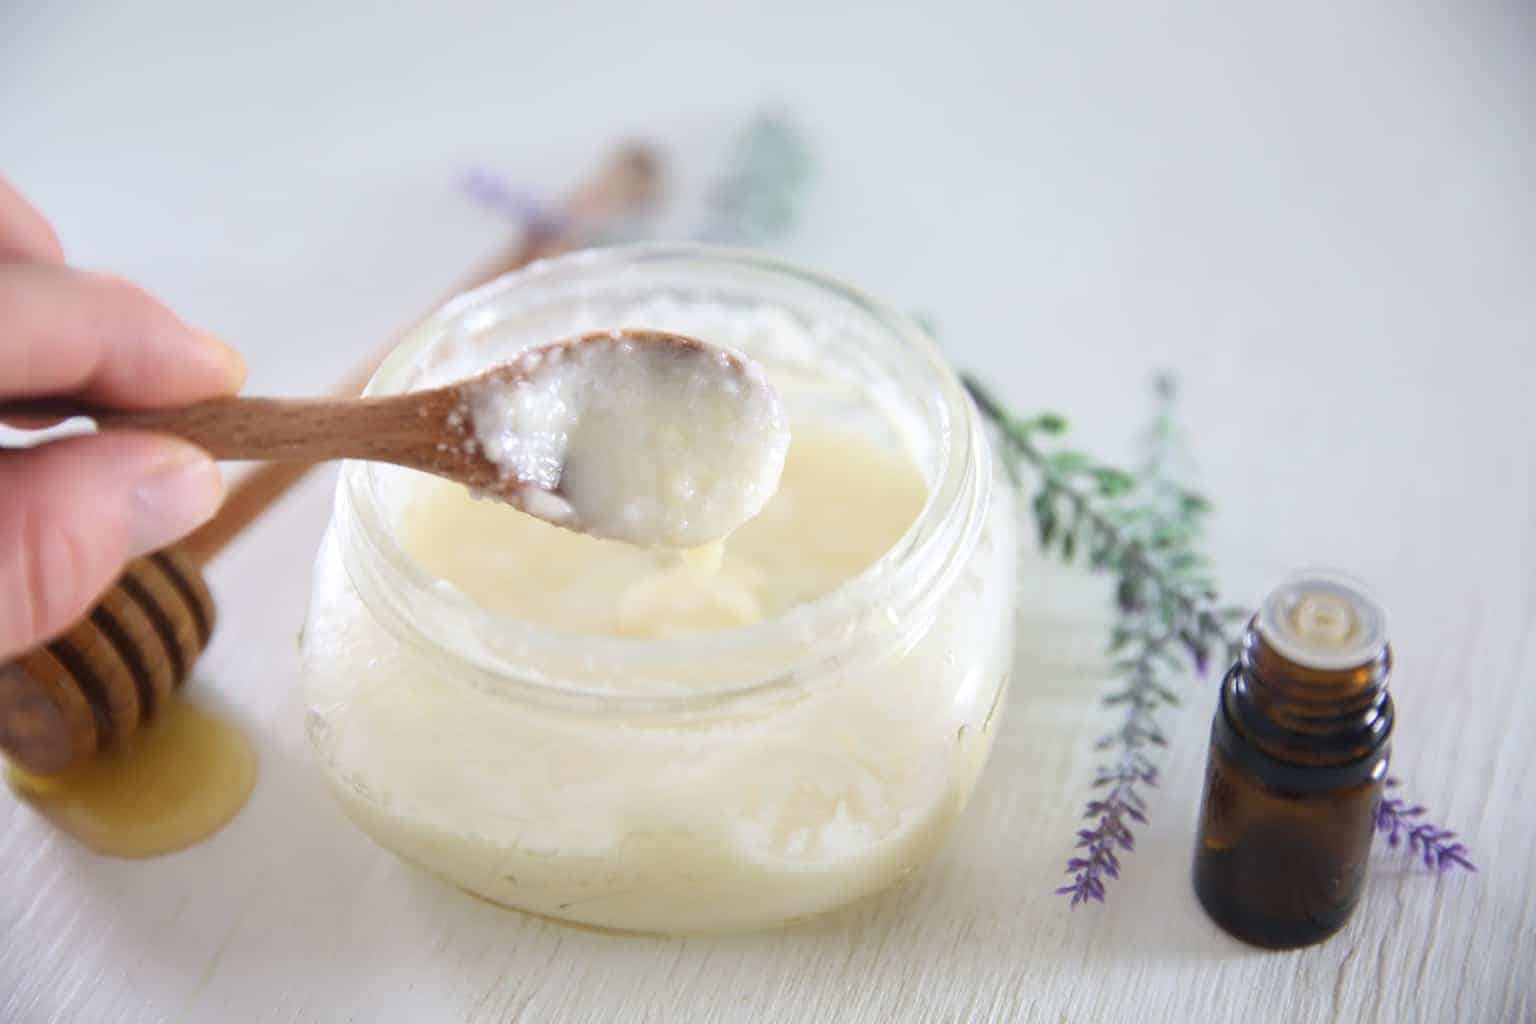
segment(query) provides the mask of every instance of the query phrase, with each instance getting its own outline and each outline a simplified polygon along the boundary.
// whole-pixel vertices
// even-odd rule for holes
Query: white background
[[[1258,954],[1207,924],[1188,892],[1187,870],[1211,693],[1192,683],[1142,844],[1106,907],[1071,913],[1050,895],[1092,767],[1101,592],[1075,575],[1028,566],[1018,677],[996,756],[958,836],[930,869],[873,903],[790,932],[719,940],[616,939],[534,921],[482,905],[399,864],[345,825],[319,788],[303,743],[293,644],[327,499],[325,477],[313,479],[213,567],[224,622],[197,686],[245,723],[260,745],[264,771],[251,807],[212,843],[159,861],[120,864],[84,854],[0,794],[0,1018],[7,1020],[1077,1020],[1159,1019],[1530,1020],[1536,1017],[1536,782],[1529,771],[1536,707],[1536,418],[1529,395],[1536,355],[1536,9],[1528,3],[1057,4],[615,3],[386,4],[0,3],[0,167],[54,219],[74,260],[132,275],[248,353],[252,393],[317,393],[505,239],[505,226],[467,204],[450,183],[467,162],[488,162],[556,195],[622,135],[676,139],[717,131],[767,100],[796,110],[818,148],[821,180],[788,254],[937,318],[956,361],[986,373],[1018,405],[1066,411],[1084,445],[1127,453],[1153,367],[1177,367],[1204,483],[1220,503],[1212,543],[1230,596],[1247,602],[1296,564],[1336,563],[1372,581],[1393,613],[1400,721],[1394,766],[1416,796],[1469,838],[1482,874],[1436,881],[1382,856],[1357,920],[1327,945],[1295,955]]]

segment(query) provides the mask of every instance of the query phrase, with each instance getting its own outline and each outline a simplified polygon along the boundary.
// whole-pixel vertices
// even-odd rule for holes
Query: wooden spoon
[[[688,337],[654,330],[629,329],[591,333],[522,352],[507,362],[447,386],[376,398],[342,399],[221,398],[169,410],[122,411],[50,399],[0,403],[0,419],[90,417],[100,429],[136,429],[170,434],[198,445],[220,460],[315,460],[354,459],[388,463],[441,476],[566,528],[641,543],[685,548],[717,539],[756,513],[776,485],[788,440],[782,408],[759,368],[739,355]],[[726,507],[707,517],[667,505],[655,461],[672,457],[694,506],[721,495],[700,495],[700,476],[706,485],[731,484],[752,475],[753,492],[741,510]],[[662,435],[683,441],[662,452],[654,442]],[[584,450],[574,442],[577,436],[590,436]],[[577,489],[571,479],[593,481]],[[646,422],[662,415],[669,423]]]

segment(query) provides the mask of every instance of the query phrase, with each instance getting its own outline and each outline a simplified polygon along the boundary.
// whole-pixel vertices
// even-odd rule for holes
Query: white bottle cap
[[[1387,623],[1383,608],[1357,579],[1330,570],[1310,569],[1296,573],[1277,586],[1264,601],[1257,616],[1257,628],[1262,638],[1277,652],[1294,663],[1317,670],[1338,670],[1358,667],[1375,659],[1387,642]]]

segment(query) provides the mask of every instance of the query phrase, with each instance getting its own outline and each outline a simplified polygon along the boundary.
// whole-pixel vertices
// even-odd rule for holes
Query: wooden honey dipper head
[[[58,775],[85,763],[100,749],[135,732],[158,711],[186,679],[210,637],[215,621],[214,603],[197,565],[184,553],[173,547],[134,561],[91,613],[60,637],[0,668],[0,751],[25,770],[36,775]]]

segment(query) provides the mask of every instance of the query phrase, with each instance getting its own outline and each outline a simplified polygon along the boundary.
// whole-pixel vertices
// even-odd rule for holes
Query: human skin
[[[197,447],[167,437],[127,431],[68,438],[25,449],[0,449],[0,662],[59,634],[84,614],[130,559],[169,544],[207,520],[222,501],[223,483],[215,463]],[[138,286],[115,276],[69,266],[52,225],[4,177],[0,177],[0,401],[59,396],[124,409],[167,407],[236,392],[245,379],[245,364],[235,351],[211,335],[189,325]]]

